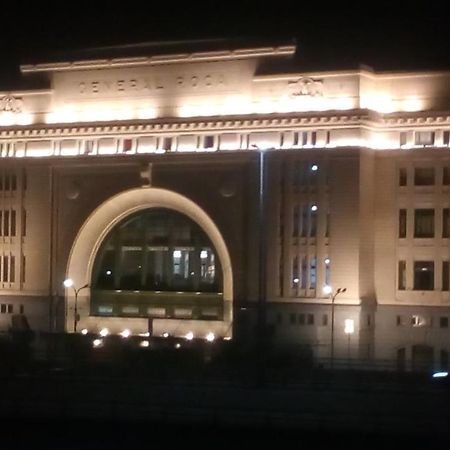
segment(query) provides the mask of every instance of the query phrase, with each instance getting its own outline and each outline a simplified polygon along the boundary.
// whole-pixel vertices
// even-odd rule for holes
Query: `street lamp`
[[[68,288],[72,287],[74,291],[75,296],[74,307],[74,334],[77,330],[77,322],[79,321],[78,310],[78,295],[81,290],[89,287],[88,283],[79,288],[76,288],[72,279],[68,278],[68,279],[64,280],[63,285],[67,288]]]
[[[331,352],[330,356],[331,362],[331,368],[333,368],[334,364],[334,314],[335,298],[340,294],[346,292],[346,288],[338,288],[331,296]],[[331,287],[329,286],[325,286],[324,289],[324,293],[329,294],[333,292]]]
[[[266,239],[266,191],[267,179],[265,159],[265,152],[269,149],[261,148],[257,144],[253,144],[250,146],[259,152],[259,197],[259,209],[258,213],[259,231],[259,291],[258,314],[258,340],[261,350],[263,347],[262,342],[265,338],[266,314],[266,260],[267,256]]]

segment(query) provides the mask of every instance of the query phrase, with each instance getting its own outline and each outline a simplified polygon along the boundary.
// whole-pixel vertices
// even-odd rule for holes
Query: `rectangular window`
[[[449,167],[443,167],[442,182],[442,184],[446,186],[450,185],[450,174]]]
[[[299,141],[299,134],[298,132],[294,132],[293,135],[293,146],[297,146]]]
[[[310,231],[309,236],[312,237],[316,237],[317,231],[317,212],[312,210],[311,209],[310,216]]]
[[[296,205],[294,206],[293,217],[293,237],[297,237],[299,236],[300,218],[300,205]]]
[[[442,264],[442,291],[449,291],[449,261],[443,261]]]
[[[209,149],[214,147],[214,136],[210,135],[208,135],[204,137],[204,141],[203,145],[205,149]]]
[[[305,314],[302,313],[298,315],[298,324],[300,325],[304,325],[305,323]]]
[[[313,325],[314,323],[314,315],[312,314],[307,314],[307,324],[309,325]]]
[[[430,167],[426,168],[415,168],[415,172],[414,181],[415,186],[430,186],[435,184],[435,181],[434,168]]]
[[[407,144],[407,133],[405,132],[401,132],[400,135],[400,146],[403,146]]]
[[[307,261],[306,257],[302,257],[301,270],[301,287],[302,289],[306,289],[307,285]]]
[[[399,212],[399,238],[406,238],[407,228],[407,210],[405,209],[400,209]]]
[[[450,236],[450,212],[449,208],[444,208],[442,212],[442,237],[445,238],[449,238]]]
[[[294,288],[298,287],[299,279],[299,267],[298,258],[296,255],[293,259],[292,266],[292,287]]]
[[[163,144],[162,149],[168,151],[170,151],[172,147],[172,138],[170,137],[165,137],[163,140]]]
[[[27,216],[26,211],[24,208],[22,211],[22,228],[21,233],[24,238],[26,236],[26,232]]]
[[[301,208],[302,217],[301,218],[301,237],[306,237],[308,233],[308,216],[309,216],[308,212],[309,209],[307,205],[302,205]]]
[[[3,214],[3,236],[9,236],[10,234],[10,212],[9,210],[5,210]]]
[[[450,142],[450,131],[444,131],[443,134],[443,145],[444,145],[448,146]]]
[[[414,261],[414,290],[420,290],[425,291],[434,290],[434,261]]]
[[[439,321],[440,327],[441,328],[448,328],[449,324],[449,318],[445,316],[441,316]]]
[[[414,238],[434,238],[434,209],[415,209],[414,232]]]
[[[406,168],[400,168],[399,171],[399,186],[406,186],[407,184],[407,172]]]
[[[323,314],[322,317],[322,324],[323,326],[327,326],[328,324],[328,316],[327,314]]]
[[[435,133],[431,131],[421,131],[415,133],[415,145],[433,145],[434,143],[435,137]]]
[[[16,212],[17,211],[13,210],[11,212],[11,228],[10,226],[11,235],[12,237],[16,236]]]
[[[10,260],[9,280],[10,283],[14,283],[15,281],[15,256],[13,255],[11,255]]]
[[[310,286],[309,284],[310,289],[316,289],[316,258],[314,257],[312,257],[310,261]]]
[[[315,146],[317,141],[317,132],[313,131],[311,134],[311,145]]]
[[[123,151],[126,152],[130,151],[132,150],[132,146],[133,142],[132,139],[124,139],[123,142]]]
[[[302,132],[302,146],[303,146],[307,145],[308,133],[306,132]]]
[[[2,278],[3,282],[7,282],[8,280],[8,271],[9,261],[9,257],[4,255],[3,258]]]
[[[325,145],[329,145],[330,143],[330,139],[331,135],[330,131],[328,131],[326,132]]]
[[[398,290],[405,290],[406,288],[406,261],[399,261],[398,264]]]
[[[8,304],[7,307],[7,313],[12,314],[13,312],[13,306],[12,304]]]

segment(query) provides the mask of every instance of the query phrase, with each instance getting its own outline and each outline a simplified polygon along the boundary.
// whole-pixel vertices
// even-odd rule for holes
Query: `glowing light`
[[[206,336],[206,340],[209,342],[213,342],[215,338],[215,335],[211,332],[209,332]]]
[[[311,171],[317,171],[318,169],[318,165],[314,164],[311,166]]]
[[[327,295],[331,294],[332,290],[332,287],[328,285],[325,285],[323,288],[323,293]]]
[[[87,335],[88,334],[88,330],[85,328],[81,330],[81,334],[83,335]]]
[[[180,343],[176,343],[175,346],[176,349],[178,349],[182,346],[181,345]]]
[[[299,283],[299,278],[294,278],[293,281],[296,285],[297,284]]]
[[[161,335],[165,338],[168,338],[169,337],[169,333],[167,332],[165,332]]]
[[[352,319],[345,319],[344,324],[344,333],[347,334],[353,334],[354,332],[354,320]]]
[[[206,250],[202,250],[200,253],[200,258],[202,259],[206,259],[208,256],[208,252]]]
[[[143,347],[146,348],[150,346],[148,345],[150,345],[148,340],[144,340],[142,341],[141,341],[139,345],[141,346],[139,347]]]
[[[148,332],[144,332],[146,333],[139,333],[139,336],[144,337],[149,337],[150,335],[150,333]]]
[[[109,333],[109,330],[106,328],[102,328],[104,329],[101,329],[100,333],[99,333],[102,337],[106,337]]]
[[[69,279],[64,280],[63,285],[67,288],[69,288],[73,286],[73,284],[74,284],[72,279],[68,278]]]
[[[317,211],[318,209],[317,205],[312,205],[311,207],[311,211]]]
[[[131,333],[132,332],[128,329],[123,330],[121,333],[118,333],[124,338],[126,338],[130,337]]]
[[[179,250],[174,250],[173,253],[173,257],[176,258],[180,258],[181,256],[181,251]]]
[[[224,337],[224,340],[227,341],[231,340],[231,336],[228,336]]]
[[[331,261],[330,262],[330,258],[325,258],[325,260],[324,261],[326,265],[329,265]]]
[[[103,343],[102,339],[95,339],[93,342],[93,347],[96,348],[97,348],[103,345]]]
[[[193,332],[188,332],[185,337],[188,340],[192,340],[194,336]]]
[[[448,376],[448,372],[444,371],[446,372],[442,371],[444,372],[437,372],[433,373],[432,377],[435,378],[444,378]]]

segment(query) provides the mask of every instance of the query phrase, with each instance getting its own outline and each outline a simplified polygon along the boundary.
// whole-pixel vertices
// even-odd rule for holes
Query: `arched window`
[[[126,310],[133,315],[141,316],[146,315],[143,305],[161,306],[163,297],[167,298],[166,303],[176,302],[180,304],[201,301],[202,294],[222,294],[222,273],[217,254],[210,240],[203,230],[189,218],[175,211],[162,208],[150,208],[128,217],[114,228],[104,240],[96,256],[92,279],[92,302],[91,309],[94,314],[102,313],[119,315],[123,308],[117,306],[117,302],[130,305]]]

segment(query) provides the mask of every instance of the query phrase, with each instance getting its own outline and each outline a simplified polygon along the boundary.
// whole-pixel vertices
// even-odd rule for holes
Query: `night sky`
[[[434,1],[422,2],[342,2],[329,3],[314,1],[234,1],[217,0],[208,2],[166,1],[158,5],[153,1],[140,3],[122,2],[114,7],[112,1],[105,5],[94,2],[57,2],[58,6],[15,1],[11,6],[2,5],[2,34],[0,40],[0,55],[2,62],[0,73],[0,91],[13,87],[19,78],[19,64],[29,61],[43,61],[54,52],[68,51],[95,46],[107,46],[166,40],[224,38],[267,38],[295,40],[298,48],[297,60],[299,69],[353,68],[359,64],[369,65],[378,70],[450,69],[450,28],[448,16],[442,4]]]

